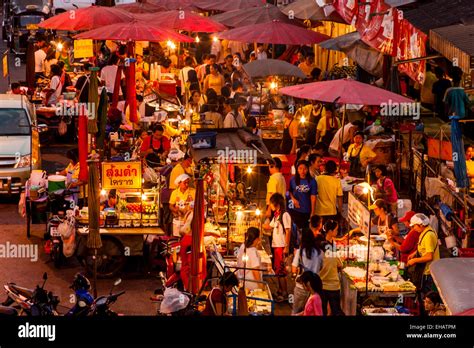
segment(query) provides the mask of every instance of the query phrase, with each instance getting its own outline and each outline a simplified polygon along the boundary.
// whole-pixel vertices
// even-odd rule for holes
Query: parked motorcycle
[[[51,292],[47,292],[44,287],[48,278],[46,273],[43,274],[43,283],[40,287],[38,284],[34,290],[17,286],[15,283],[7,283],[4,287],[8,297],[3,304],[5,306],[15,306],[19,308],[17,315],[21,315],[25,314],[28,316],[58,316],[57,307],[60,301],[58,297]],[[11,315],[15,315],[13,311],[5,309],[3,309],[4,314],[8,313]]]
[[[117,301],[118,297],[126,293],[123,291],[113,294],[113,289],[123,281],[119,277],[114,283],[110,291],[109,295],[101,296],[94,300],[91,309],[91,316],[110,317],[114,317],[120,315],[110,309],[110,306]]]
[[[66,315],[67,316],[85,317],[91,313],[91,307],[94,302],[94,298],[89,291],[91,287],[90,282],[87,277],[86,277],[80,273],[77,273],[74,278],[73,282],[70,288],[75,291],[75,303],[74,307],[69,310]]]

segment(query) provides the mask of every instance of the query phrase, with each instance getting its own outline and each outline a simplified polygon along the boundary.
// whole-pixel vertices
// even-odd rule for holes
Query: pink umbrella
[[[138,3],[135,3],[116,5],[115,8],[129,12],[134,13],[145,13],[149,14],[155,12],[166,11],[166,8],[162,6],[152,4],[148,2],[136,2]]]
[[[414,102],[410,99],[392,92],[364,83],[349,79],[334,80],[310,83],[286,87],[280,89],[280,93],[302,99],[316,100],[324,102],[332,103],[336,102],[340,104],[353,104],[379,106],[384,103],[410,103]]]
[[[291,19],[286,15],[282,13],[278,7],[270,4],[265,4],[264,6],[245,8],[224,13],[210,17],[210,18],[227,26],[228,27],[240,27],[259,24],[269,22],[276,20],[283,22],[300,25],[301,21],[297,19]]]
[[[158,42],[170,40],[180,42],[191,42],[195,41],[191,37],[177,33],[171,29],[163,28],[153,24],[141,22],[134,18],[131,22],[125,23],[118,23],[106,26],[79,34],[75,36],[75,39],[115,40],[128,41],[147,41]]]
[[[205,10],[213,10],[225,12],[230,11],[250,8],[254,7],[258,7],[265,4],[266,0],[235,0],[231,1],[227,0],[198,0],[193,3],[199,8]]]
[[[223,32],[217,35],[220,39],[224,39],[243,42],[254,42],[274,44],[304,45],[309,44],[316,44],[324,41],[330,38],[329,36],[310,30],[290,24],[285,23],[278,21],[273,21],[254,25],[250,25]]]
[[[62,30],[72,31],[89,30],[102,27],[111,24],[123,22],[128,22],[133,20],[133,15],[131,14],[116,8],[97,6],[91,6],[89,7],[67,11],[52,17],[40,23],[38,26],[45,29]]]
[[[139,19],[151,23],[159,23],[163,27],[167,28],[197,32],[219,32],[227,29],[225,26],[207,17],[205,17],[187,10],[173,10],[152,14],[147,14],[135,15]]]

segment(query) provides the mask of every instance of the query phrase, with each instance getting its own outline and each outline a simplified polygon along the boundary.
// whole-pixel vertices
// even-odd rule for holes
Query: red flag
[[[88,119],[86,115],[80,114],[78,124],[78,129],[79,161],[80,165],[79,180],[84,181],[88,181],[88,168],[87,164],[88,150],[88,129],[87,127],[88,123]]]

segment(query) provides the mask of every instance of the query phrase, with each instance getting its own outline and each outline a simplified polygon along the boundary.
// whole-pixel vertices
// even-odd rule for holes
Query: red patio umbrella
[[[163,27],[179,30],[183,30],[197,32],[219,32],[227,29],[224,25],[213,20],[208,17],[205,17],[188,10],[172,10],[170,11],[162,12],[154,14],[149,14],[135,15],[139,19],[151,23],[159,23]]]
[[[243,9],[246,9],[254,7],[259,7],[267,2],[264,0],[235,0],[231,1],[227,0],[198,0],[193,3],[199,8],[207,11],[213,10],[220,11],[224,12]]]
[[[67,11],[52,17],[40,23],[38,26],[45,29],[62,30],[72,31],[89,30],[103,27],[110,24],[124,22],[128,22],[133,20],[133,15],[122,10],[115,8],[99,6],[92,6],[88,7]]]
[[[162,6],[149,3],[150,2],[140,2],[142,3],[136,2],[138,3],[135,3],[116,5],[115,8],[125,11],[133,13],[143,14],[145,13],[149,14],[155,12],[166,11],[166,8]]]
[[[324,41],[330,38],[329,36],[310,30],[290,24],[276,21],[252,25],[236,28],[216,35],[221,39],[225,39],[243,42],[254,42],[274,44],[304,45],[309,44],[316,44]]]
[[[405,97],[381,88],[377,87],[350,79],[341,79],[335,80],[317,82],[291,86],[279,89],[282,94],[289,95],[297,98],[304,99],[316,100],[324,102],[332,103],[336,102],[340,104],[356,104],[378,106],[384,103],[409,103],[414,102],[410,99]]]
[[[177,33],[171,29],[163,28],[155,24],[145,23],[134,18],[133,20],[127,23],[118,23],[109,25],[82,33],[75,36],[76,39],[114,40],[129,41],[147,41],[158,42],[170,40],[180,42],[191,42],[195,41],[191,37]]]
[[[162,7],[167,10],[180,10],[178,9],[185,10],[185,9],[192,10],[197,8],[194,4],[195,0],[150,0],[149,3]]]
[[[278,20],[282,22],[299,25],[303,22],[297,19],[289,19],[289,17],[281,12],[279,8],[270,4],[265,4],[264,6],[254,7],[231,11],[210,17],[210,18],[227,26],[228,27],[240,27],[265,23],[270,22],[274,20]]]

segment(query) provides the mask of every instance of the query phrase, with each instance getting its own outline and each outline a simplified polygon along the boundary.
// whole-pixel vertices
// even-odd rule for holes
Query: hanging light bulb
[[[144,192],[141,197],[143,202],[145,199],[146,201],[147,196]]]
[[[108,192],[104,189],[102,189],[100,193],[100,195],[105,196],[107,193]]]
[[[213,38],[213,42],[218,42],[218,39],[215,35]]]
[[[256,209],[255,214],[257,215],[255,216],[260,216],[261,214],[261,213],[260,209]]]
[[[199,36],[196,36],[195,41],[197,43],[201,42],[200,41],[200,40]]]
[[[306,121],[306,120],[305,116],[302,116],[300,119],[300,121],[303,125]]]
[[[251,174],[252,172],[252,167],[249,166],[246,171],[247,171],[248,174]]]
[[[57,49],[58,51],[62,51],[63,47],[63,45],[60,41],[57,45]]]

